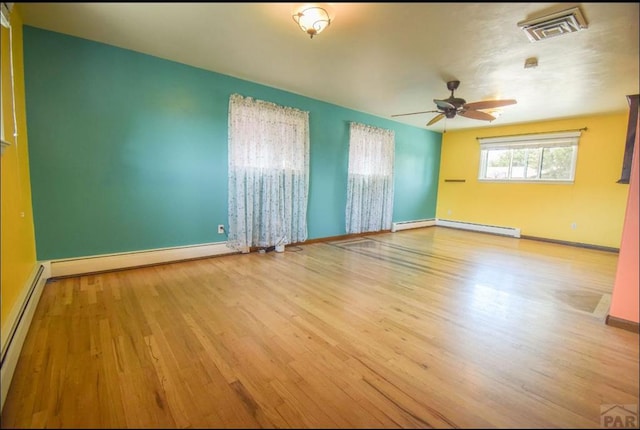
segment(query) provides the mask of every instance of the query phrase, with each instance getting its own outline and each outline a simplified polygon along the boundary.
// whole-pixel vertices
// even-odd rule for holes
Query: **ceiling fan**
[[[433,100],[436,105],[437,110],[424,111],[392,115],[394,117],[427,113],[439,113],[425,125],[429,126],[437,122],[443,118],[453,118],[457,115],[473,119],[489,121],[496,119],[493,115],[482,111],[484,109],[492,109],[518,103],[514,99],[497,100],[489,100],[467,103],[464,99],[454,97],[454,91],[458,88],[460,81],[455,80],[447,82],[447,87],[451,92],[450,98],[441,100],[435,99]]]

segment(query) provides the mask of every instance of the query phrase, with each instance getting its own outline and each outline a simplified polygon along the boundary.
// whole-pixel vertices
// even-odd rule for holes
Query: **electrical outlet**
[[[575,222],[574,221],[571,225],[571,229],[576,229],[577,227],[577,223]]]
[[[224,226],[225,225],[220,224],[222,225],[218,225],[218,234],[224,234],[225,231]]]

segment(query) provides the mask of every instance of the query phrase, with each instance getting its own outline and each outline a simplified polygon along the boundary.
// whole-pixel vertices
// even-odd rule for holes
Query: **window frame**
[[[478,182],[527,183],[550,183],[571,184],[575,182],[579,141],[581,130],[575,131],[527,134],[510,136],[479,138],[480,150],[478,176]],[[545,149],[560,148],[568,148],[572,148],[568,178],[542,178]],[[538,151],[537,175],[533,178],[526,178],[526,169],[523,177],[512,177],[513,159],[513,151],[519,149],[532,149]],[[487,177],[488,158],[491,150],[510,150],[510,158],[506,178],[495,178]],[[528,155],[526,155],[524,168],[527,168]]]

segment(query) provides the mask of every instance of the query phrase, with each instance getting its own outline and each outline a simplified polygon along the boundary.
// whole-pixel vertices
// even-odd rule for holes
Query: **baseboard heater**
[[[410,229],[419,228],[436,225],[436,219],[430,219],[416,220],[410,221],[396,222],[392,223],[391,231],[394,232],[402,230]]]
[[[237,251],[228,247],[226,242],[219,242],[215,243],[195,245],[138,251],[82,257],[63,260],[51,260],[51,277],[59,277],[74,276],[92,273],[96,273],[166,263],[237,253]]]
[[[0,410],[2,410],[21,351],[43,289],[49,276],[47,267],[43,264],[39,264],[30,278],[31,280],[28,288],[25,289],[22,298],[22,304],[8,315],[7,320],[9,327],[8,331],[2,330],[2,346],[0,364],[1,399]]]
[[[520,238],[520,229],[518,228],[497,226],[473,223],[438,219],[437,220],[435,225],[453,228],[494,234],[518,238]]]
[[[489,233],[506,236],[520,238],[520,228],[506,227],[457,221],[438,219],[433,218],[431,219],[427,219],[407,221],[397,222],[392,223],[392,227],[391,231],[394,232],[409,229],[419,228],[431,226],[440,226],[475,231]]]

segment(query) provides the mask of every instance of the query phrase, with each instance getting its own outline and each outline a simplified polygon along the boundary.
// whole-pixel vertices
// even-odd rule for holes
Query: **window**
[[[480,148],[480,159],[479,180],[496,181],[568,182],[573,182],[574,179],[580,131],[573,131],[569,132],[548,133],[488,138],[479,138]]]
[[[282,106],[234,94],[230,97],[229,116],[229,246],[245,251],[251,246],[264,247],[278,246],[305,241],[307,237],[307,225],[306,221],[308,188],[309,146],[308,112]]]
[[[346,216],[346,230],[349,234],[377,231],[391,228],[393,203],[394,131],[392,131],[351,122],[350,127],[348,180]]]

